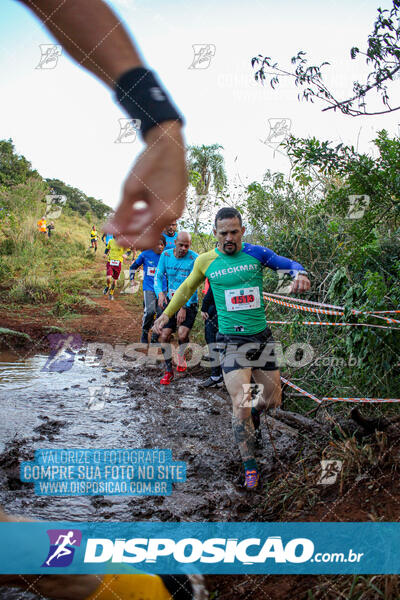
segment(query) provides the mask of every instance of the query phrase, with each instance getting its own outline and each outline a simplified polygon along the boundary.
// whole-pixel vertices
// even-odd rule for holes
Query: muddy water
[[[238,451],[232,440],[230,400],[225,390],[203,391],[197,385],[206,373],[196,370],[175,378],[170,387],[159,386],[161,367],[112,370],[103,367],[94,359],[89,360],[83,352],[66,371],[50,372],[45,369],[48,356],[36,355],[23,360],[11,355],[2,355],[0,365],[0,503],[6,505],[9,511],[22,512],[41,519],[96,520],[214,521],[227,520],[263,520],[264,490],[249,494],[242,487],[243,475]],[[19,462],[33,459],[33,450],[42,448],[171,448],[174,460],[184,460],[187,464],[187,482],[174,485],[173,495],[156,497],[83,497],[55,498],[34,496],[33,485],[19,482]],[[269,417],[268,435],[264,427],[264,446],[257,457],[265,480],[279,468],[279,461],[288,461],[299,449],[298,432]],[[89,406],[90,386],[100,388],[105,401],[103,407]],[[267,442],[273,428],[274,448]],[[105,397],[102,390],[108,390]]]
[[[64,518],[91,520],[101,517],[96,512],[95,498],[48,498],[34,496],[32,484],[24,484],[19,481],[19,464],[21,460],[34,459],[34,450],[41,448],[91,448],[141,447],[143,443],[141,432],[141,418],[130,419],[133,410],[137,413],[135,402],[130,396],[125,384],[120,382],[120,373],[109,371],[83,356],[76,356],[71,368],[60,372],[44,370],[48,356],[38,355],[23,359],[11,353],[1,353],[0,361],[0,503],[6,505],[9,511],[24,512],[36,517],[56,520]],[[99,403],[93,404],[89,387],[100,389],[95,392],[97,400],[104,400],[104,407],[98,410]]]
[[[265,521],[263,514],[267,498],[262,486],[257,492],[249,493],[242,488],[243,474],[238,451],[232,440],[230,400],[225,390],[203,391],[196,385],[208,374],[199,368],[174,379],[169,387],[161,387],[158,382],[162,374],[160,367],[108,370],[84,355],[76,356],[71,368],[62,372],[44,371],[48,356],[36,355],[23,360],[9,354],[0,356],[0,501],[9,511],[47,520],[180,521]],[[35,448],[172,448],[173,459],[187,461],[187,482],[174,485],[172,496],[146,497],[113,497],[109,496],[60,498],[34,496],[33,485],[19,482],[19,467],[21,460],[33,460]],[[263,428],[263,449],[258,451],[258,459],[264,481],[297,455],[301,446],[298,431],[269,417]],[[89,407],[90,386],[110,389],[104,406],[96,411]],[[33,599],[31,593],[0,589],[0,599]],[[271,431],[274,439],[273,448],[270,442]]]

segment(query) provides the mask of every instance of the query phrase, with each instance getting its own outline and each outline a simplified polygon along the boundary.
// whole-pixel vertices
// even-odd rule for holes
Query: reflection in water
[[[38,354],[30,356],[23,353],[18,354],[11,351],[2,351],[0,354],[0,390],[12,391],[38,385],[40,379],[40,386],[46,387],[49,383],[54,391],[54,383],[58,387],[64,386],[70,382],[72,373],[74,378],[77,377],[78,379],[87,377],[87,367],[99,367],[98,363],[94,357],[85,357],[84,361],[80,361],[78,356],[75,356],[75,360],[63,370],[55,371],[51,371],[45,367],[49,357],[46,355]],[[46,380],[45,375],[57,376]]]
[[[121,381],[121,373],[102,367],[94,357],[86,357],[84,352],[74,353],[72,362],[64,362],[61,372],[47,370],[50,356],[42,354],[28,356],[11,352],[1,352],[0,358],[0,504],[5,504],[10,512],[26,512],[27,501],[29,505],[29,514],[34,517],[52,519],[90,520],[101,519],[93,499],[86,497],[62,498],[45,498],[35,496],[32,484],[19,484],[19,464],[22,460],[33,459],[35,449],[67,448],[139,448],[143,446],[142,429],[143,417],[136,408],[136,402]],[[126,498],[112,498],[110,504],[115,510],[114,516],[121,520],[129,520],[126,511]],[[135,418],[133,422],[129,418],[131,410],[135,410]],[[17,483],[10,486],[9,473]]]

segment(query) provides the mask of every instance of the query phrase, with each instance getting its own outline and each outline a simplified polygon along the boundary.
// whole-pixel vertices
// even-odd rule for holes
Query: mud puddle
[[[41,354],[22,359],[18,355],[9,352],[0,354],[0,504],[4,504],[9,512],[21,512],[43,519],[95,520],[101,518],[97,513],[95,498],[82,497],[72,498],[52,498],[35,496],[32,485],[19,482],[19,465],[22,460],[33,460],[35,450],[42,448],[107,448],[142,447],[141,418],[132,419],[133,412],[137,412],[135,400],[131,399],[126,386],[119,382],[120,373],[108,370],[100,366],[96,360],[76,355],[72,364],[64,365],[65,371],[47,371],[49,357]],[[118,507],[118,499],[113,502]]]
[[[263,520],[264,489],[250,494],[242,488],[243,476],[238,450],[232,440],[230,400],[225,390],[201,390],[197,385],[206,373],[196,370],[176,377],[168,388],[160,386],[161,367],[111,370],[100,366],[96,360],[77,355],[66,371],[54,372],[46,370],[48,355],[36,355],[23,360],[9,354],[0,355],[0,420],[0,502],[11,512],[22,512],[41,519],[95,520],[212,521]],[[167,448],[172,450],[174,460],[182,460],[187,462],[187,481],[176,485],[171,496],[141,497],[75,497],[63,498],[34,496],[33,485],[19,482],[19,465],[22,460],[33,460],[35,450],[42,448]],[[268,428],[263,430],[264,444],[257,457],[265,480],[281,468],[281,461],[289,461],[298,453],[300,446],[298,431],[279,421],[268,418]],[[91,404],[91,388],[95,388],[95,402]],[[273,431],[274,446],[267,441]]]
[[[78,354],[70,368],[62,372],[43,371],[49,358],[45,355],[37,355],[22,360],[15,356],[2,354],[0,359],[0,502],[10,512],[25,514],[41,520],[120,521],[259,521],[276,519],[268,506],[268,495],[263,484],[257,492],[247,493],[242,486],[243,476],[238,450],[233,441],[231,426],[231,405],[226,389],[202,390],[197,385],[208,373],[198,368],[175,378],[168,387],[158,385],[162,372],[161,367],[110,370],[100,365],[97,361]],[[173,459],[187,462],[187,481],[174,486],[172,496],[139,497],[123,496],[72,497],[68,498],[34,496],[33,485],[19,482],[20,461],[33,459],[35,448],[167,448],[172,450]],[[286,419],[267,417],[262,420],[263,447],[256,452],[264,482],[283,474],[293,461],[309,456],[309,444],[305,444],[299,416],[286,412]],[[0,593],[1,600],[33,600],[40,597],[20,590],[2,589]],[[89,407],[90,387],[108,389],[104,404]],[[209,577],[210,589],[216,587],[219,577]],[[274,598],[284,597],[277,593]]]

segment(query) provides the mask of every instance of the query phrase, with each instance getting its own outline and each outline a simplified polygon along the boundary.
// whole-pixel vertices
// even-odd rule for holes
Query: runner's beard
[[[226,243],[223,245],[224,251],[227,254],[234,254],[237,250],[237,246],[235,243],[231,243],[231,244],[229,247]]]

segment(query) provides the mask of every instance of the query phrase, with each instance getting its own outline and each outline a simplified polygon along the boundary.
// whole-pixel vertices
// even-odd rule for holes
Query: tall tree
[[[40,177],[36,170],[33,170],[30,162],[23,156],[16,153],[12,140],[11,138],[7,140],[0,140],[0,184],[6,187],[10,187],[21,183],[25,183],[29,177]]]
[[[55,194],[64,195],[67,199],[66,206],[79,213],[84,217],[88,211],[91,211],[97,218],[103,220],[112,212],[112,208],[105,204],[100,200],[93,197],[89,197],[82,191],[67,184],[60,180],[47,178],[46,181]]]
[[[213,145],[189,146],[188,151],[188,161],[189,181],[195,192],[195,196],[194,200],[188,199],[188,212],[190,216],[194,233],[198,233],[201,219],[205,212],[208,211],[218,204],[218,197],[220,197],[227,183],[227,178],[224,163],[224,159],[220,152],[223,148],[220,144],[214,144]]]
[[[297,87],[302,88],[302,92],[298,94],[298,98],[313,102],[316,98],[329,105],[322,111],[337,110],[346,115],[352,116],[373,115],[389,113],[400,109],[397,97],[395,106],[390,102],[388,85],[392,84],[394,79],[398,79],[400,71],[400,0],[393,0],[393,6],[390,11],[378,8],[378,14],[364,51],[355,46],[350,49],[350,57],[354,60],[359,57],[364,57],[366,64],[372,67],[364,82],[354,81],[352,91],[347,98],[339,99],[335,91],[329,89],[324,80],[322,69],[330,64],[326,61],[317,66],[308,64],[305,51],[299,51],[291,60],[292,68],[282,68],[268,56],[260,54],[252,59],[252,67],[257,69],[255,73],[255,80],[262,83],[270,76],[270,84],[273,89],[279,84],[281,77],[288,77],[292,79]],[[370,99],[374,91],[380,95],[385,110],[372,110],[367,105],[367,95]]]

